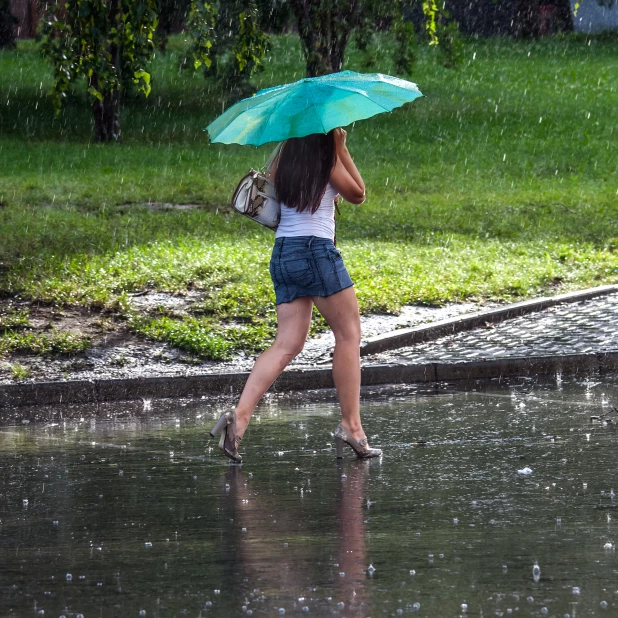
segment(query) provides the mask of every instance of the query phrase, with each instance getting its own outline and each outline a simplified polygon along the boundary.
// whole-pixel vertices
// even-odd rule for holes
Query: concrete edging
[[[618,285],[607,285],[555,296],[538,298],[468,315],[454,317],[436,322],[390,332],[364,340],[361,344],[361,356],[366,356],[389,350],[395,349],[473,329],[488,324],[496,323],[531,313],[540,311],[559,304],[577,302],[618,292]]]
[[[203,395],[222,395],[239,393],[248,376],[248,372],[224,374],[208,374],[185,377],[164,377],[56,382],[28,384],[0,385],[0,409],[23,406],[97,403],[157,398],[199,397]],[[466,362],[435,362],[418,365],[395,364],[366,366],[362,368],[362,386],[521,377],[552,374],[560,372],[566,374],[582,374],[614,372],[618,371],[618,352],[581,354],[537,357],[517,357],[479,360]],[[273,392],[334,388],[331,369],[325,369],[285,371],[272,387]]]

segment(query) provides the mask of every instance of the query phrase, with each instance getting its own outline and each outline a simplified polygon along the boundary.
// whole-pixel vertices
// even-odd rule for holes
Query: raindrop
[[[603,600],[603,601],[600,602],[600,606],[602,609],[606,609],[608,606],[607,602]]]
[[[280,615],[284,615],[285,613],[285,609],[283,608],[279,608],[279,610],[278,610]]]
[[[371,563],[367,569],[367,571],[369,575],[373,575],[376,569],[375,568]]]
[[[145,542],[145,547],[149,548],[152,547],[152,543],[150,542]]]
[[[70,574],[66,574],[66,580],[68,581],[72,581],[72,574],[68,573]]]

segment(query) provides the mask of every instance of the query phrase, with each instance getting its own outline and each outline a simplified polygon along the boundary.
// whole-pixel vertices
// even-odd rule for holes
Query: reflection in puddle
[[[559,385],[484,386],[475,391],[386,395],[364,401],[364,424],[370,440],[386,452],[379,461],[336,460],[332,436],[338,413],[335,404],[263,405],[243,442],[245,464],[233,467],[216,452],[207,432],[220,411],[203,403],[152,402],[152,409],[135,416],[116,408],[103,421],[90,417],[0,427],[0,616],[196,616],[273,615],[360,616],[612,616],[618,607],[615,517],[618,457],[612,406],[618,399],[618,386],[613,378],[588,382],[563,379]]]

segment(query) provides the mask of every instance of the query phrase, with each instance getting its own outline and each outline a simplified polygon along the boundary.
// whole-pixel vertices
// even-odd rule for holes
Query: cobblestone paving
[[[618,293],[578,303],[574,303],[557,306],[544,311],[516,318],[494,325],[443,337],[437,340],[378,354],[367,359],[369,365],[378,362],[409,364],[418,364],[435,361],[468,361],[506,357],[559,355],[598,352],[618,351]]]

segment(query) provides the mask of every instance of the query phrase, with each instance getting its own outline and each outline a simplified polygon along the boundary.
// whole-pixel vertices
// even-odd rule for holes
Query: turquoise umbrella
[[[423,95],[414,83],[396,77],[380,74],[361,74],[349,70],[322,76],[302,79],[296,82],[262,90],[251,97],[237,102],[206,127],[212,142],[233,143],[255,146],[316,133],[327,133],[333,129],[392,110]]]

